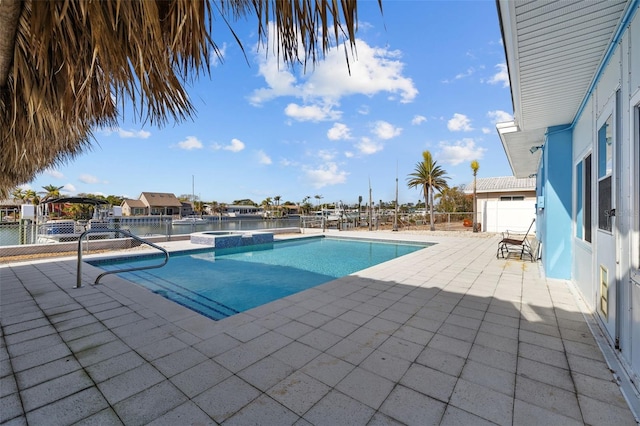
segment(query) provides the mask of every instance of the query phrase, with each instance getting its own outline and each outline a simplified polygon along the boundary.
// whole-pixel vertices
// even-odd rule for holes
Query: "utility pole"
[[[372,231],[372,221],[373,217],[372,212],[373,207],[372,200],[372,192],[370,180],[369,178],[369,212],[368,219],[369,227],[369,231]]]

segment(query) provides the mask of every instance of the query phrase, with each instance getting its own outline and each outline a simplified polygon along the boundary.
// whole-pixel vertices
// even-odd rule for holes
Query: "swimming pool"
[[[169,263],[162,268],[118,274],[124,278],[143,286],[165,297],[213,319],[218,320],[372,266],[427,247],[432,244],[370,241],[327,238],[306,238],[242,247],[172,254]],[[157,263],[157,259],[129,260],[122,261],[93,261],[89,263],[106,270],[111,270]]]

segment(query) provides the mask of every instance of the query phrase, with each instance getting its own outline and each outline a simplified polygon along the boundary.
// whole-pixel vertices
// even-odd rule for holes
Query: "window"
[[[524,196],[501,196],[500,199],[500,201],[524,201]]]
[[[576,237],[587,242],[591,242],[591,160],[591,153],[576,165],[576,215],[575,219],[576,225]]]
[[[598,160],[598,225],[599,229],[607,231],[612,231],[612,221],[611,217],[612,199],[612,182],[613,160],[613,115],[610,115],[598,131],[597,138]]]

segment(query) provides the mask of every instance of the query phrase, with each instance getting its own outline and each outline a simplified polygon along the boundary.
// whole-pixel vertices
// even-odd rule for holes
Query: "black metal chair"
[[[511,252],[519,252],[521,260],[525,254],[530,256],[532,262],[537,259],[537,249],[534,250],[528,238],[530,232],[535,221],[535,217],[525,234],[515,233],[508,230],[502,233],[503,238],[499,241],[496,257],[500,257],[505,258],[505,252],[507,255]]]

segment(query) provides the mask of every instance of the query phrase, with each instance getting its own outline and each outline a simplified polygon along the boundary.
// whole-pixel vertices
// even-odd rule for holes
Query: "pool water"
[[[161,268],[120,274],[119,275],[204,315],[217,320],[261,305],[421,249],[430,244],[396,243],[324,238],[306,238],[237,248],[202,251],[195,253],[172,254],[167,265]],[[139,260],[90,262],[103,269],[111,270],[158,263],[157,259],[147,259]]]

